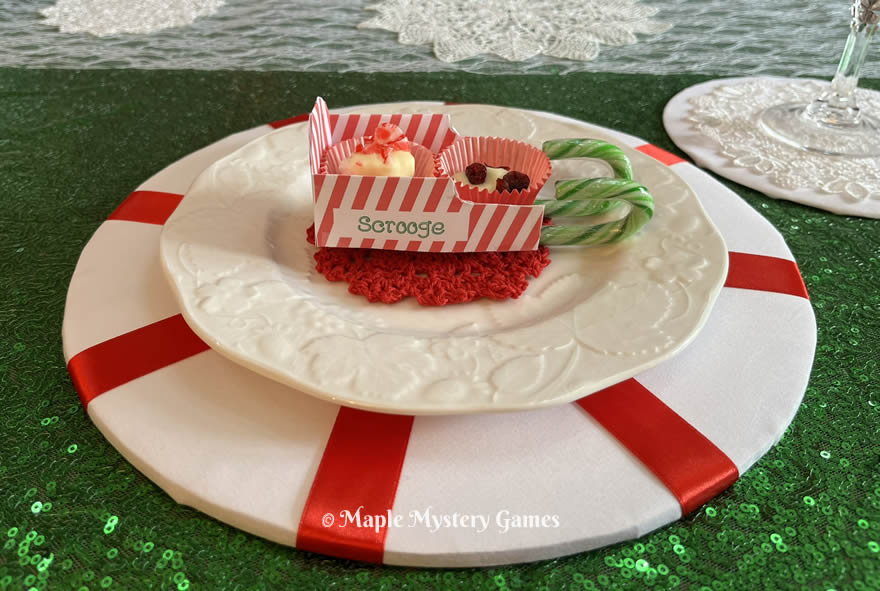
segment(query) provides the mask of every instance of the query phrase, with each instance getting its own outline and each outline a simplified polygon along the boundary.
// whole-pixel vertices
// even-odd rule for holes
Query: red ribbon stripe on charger
[[[413,416],[381,414],[341,406],[323,454],[300,520],[296,543],[298,549],[339,557],[375,563],[382,563],[388,523],[371,527],[361,526],[346,519],[345,510],[353,514],[359,507],[362,516],[387,516],[392,509],[413,423]]]
[[[118,336],[86,349],[71,358],[67,367],[83,406],[87,408],[89,403],[98,396],[112,389],[209,349],[208,345],[197,336],[188,326],[181,315],[176,315]]]
[[[363,515],[382,515],[392,509],[413,422],[411,416],[385,415],[341,407],[322,457],[299,525],[297,545],[301,549],[372,562],[382,562],[387,527],[361,528],[345,523],[339,528],[340,512],[363,506]],[[638,382],[631,379],[576,402],[628,448],[642,462],[674,493],[686,514],[731,485],[739,475],[735,466],[715,445]],[[67,365],[84,406],[102,393],[209,349],[186,324],[179,314],[95,345],[74,356]],[[796,264],[792,261],[759,255],[731,252],[727,286],[808,297]],[[181,195],[151,191],[137,191],[122,203],[109,219],[162,225],[180,201]],[[306,120],[298,117],[272,126],[277,126]],[[331,515],[335,525],[327,526],[326,516]]]
[[[112,212],[108,219],[163,225],[181,202],[184,195],[173,193],[140,190],[132,193]]]
[[[707,438],[636,380],[630,379],[580,399],[576,402],[618,440],[654,474],[678,500],[685,516],[733,484],[739,475],[735,464]]]
[[[634,148],[636,150],[641,152],[668,166],[680,163],[687,162],[687,161],[679,157],[652,144],[644,144]]]
[[[309,121],[309,114],[305,113],[285,119],[274,121],[268,124],[272,128],[276,129],[297,123]]]
[[[738,252],[729,252],[729,270],[724,286],[730,288],[736,288],[772,292],[796,296],[809,299],[809,295],[797,264],[791,260],[768,256]]]

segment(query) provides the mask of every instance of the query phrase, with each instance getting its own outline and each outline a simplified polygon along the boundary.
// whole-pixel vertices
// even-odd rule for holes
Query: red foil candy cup
[[[440,152],[436,160],[438,175],[442,174],[454,179],[454,174],[464,171],[469,164],[479,162],[494,167],[504,167],[524,173],[529,176],[530,184],[527,189],[501,192],[473,187],[455,180],[455,186],[460,197],[468,201],[484,203],[501,203],[523,205],[531,205],[539,192],[550,176],[552,168],[549,159],[543,151],[526,143],[510,139],[493,137],[460,137]]]
[[[363,146],[371,137],[360,137],[347,140],[329,147],[325,152],[319,172],[323,174],[340,174],[339,169],[340,163],[354,153],[358,146]],[[414,177],[435,177],[435,171],[434,154],[427,148],[419,144],[411,143],[411,152],[415,160]]]

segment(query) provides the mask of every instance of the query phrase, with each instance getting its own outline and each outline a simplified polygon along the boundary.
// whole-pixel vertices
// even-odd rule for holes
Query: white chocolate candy
[[[504,176],[509,172],[508,169],[491,167],[486,166],[486,178],[484,182],[480,184],[474,184],[469,182],[465,171],[462,171],[455,174],[453,178],[457,181],[463,184],[480,189],[485,189],[491,191],[496,191],[496,181]]]
[[[339,166],[339,173],[347,175],[374,176],[407,177],[413,176],[415,171],[415,159],[410,152],[402,150],[394,150],[389,156],[386,163],[381,154],[356,152],[341,162]]]

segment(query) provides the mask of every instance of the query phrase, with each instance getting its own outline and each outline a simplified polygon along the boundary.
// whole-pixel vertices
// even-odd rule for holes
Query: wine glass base
[[[859,124],[848,126],[833,126],[816,122],[803,115],[807,105],[793,103],[774,106],[762,111],[759,120],[762,130],[778,140],[800,149],[829,155],[862,158],[873,157],[880,157],[880,120],[863,113]]]

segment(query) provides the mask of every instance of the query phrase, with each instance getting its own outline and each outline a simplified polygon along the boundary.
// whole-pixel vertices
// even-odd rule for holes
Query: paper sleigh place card
[[[319,97],[309,118],[309,154],[314,203],[315,243],[318,247],[360,248],[439,253],[530,251],[543,246],[590,246],[620,242],[639,232],[653,217],[654,201],[647,189],[635,180],[629,159],[618,147],[601,140],[577,138],[548,140],[539,149],[523,142],[497,137],[459,137],[446,114],[330,114],[325,102]],[[556,181],[554,199],[535,199],[552,172],[551,160],[594,157],[609,165],[614,176]],[[393,142],[405,146],[406,157],[411,161],[405,173],[389,156]],[[620,218],[596,222],[594,216],[624,211]],[[566,221],[546,224],[545,215]]]
[[[500,203],[479,203],[463,199],[456,189],[456,181],[446,174],[438,173],[433,155],[451,146],[459,137],[446,114],[365,115],[355,114],[330,115],[325,102],[319,98],[310,116],[310,164],[313,183],[316,245],[320,247],[354,247],[425,252],[460,252],[534,250],[539,246],[544,206]],[[352,152],[351,147],[384,122],[399,126],[415,147],[415,176],[366,176],[337,173],[339,162]]]

